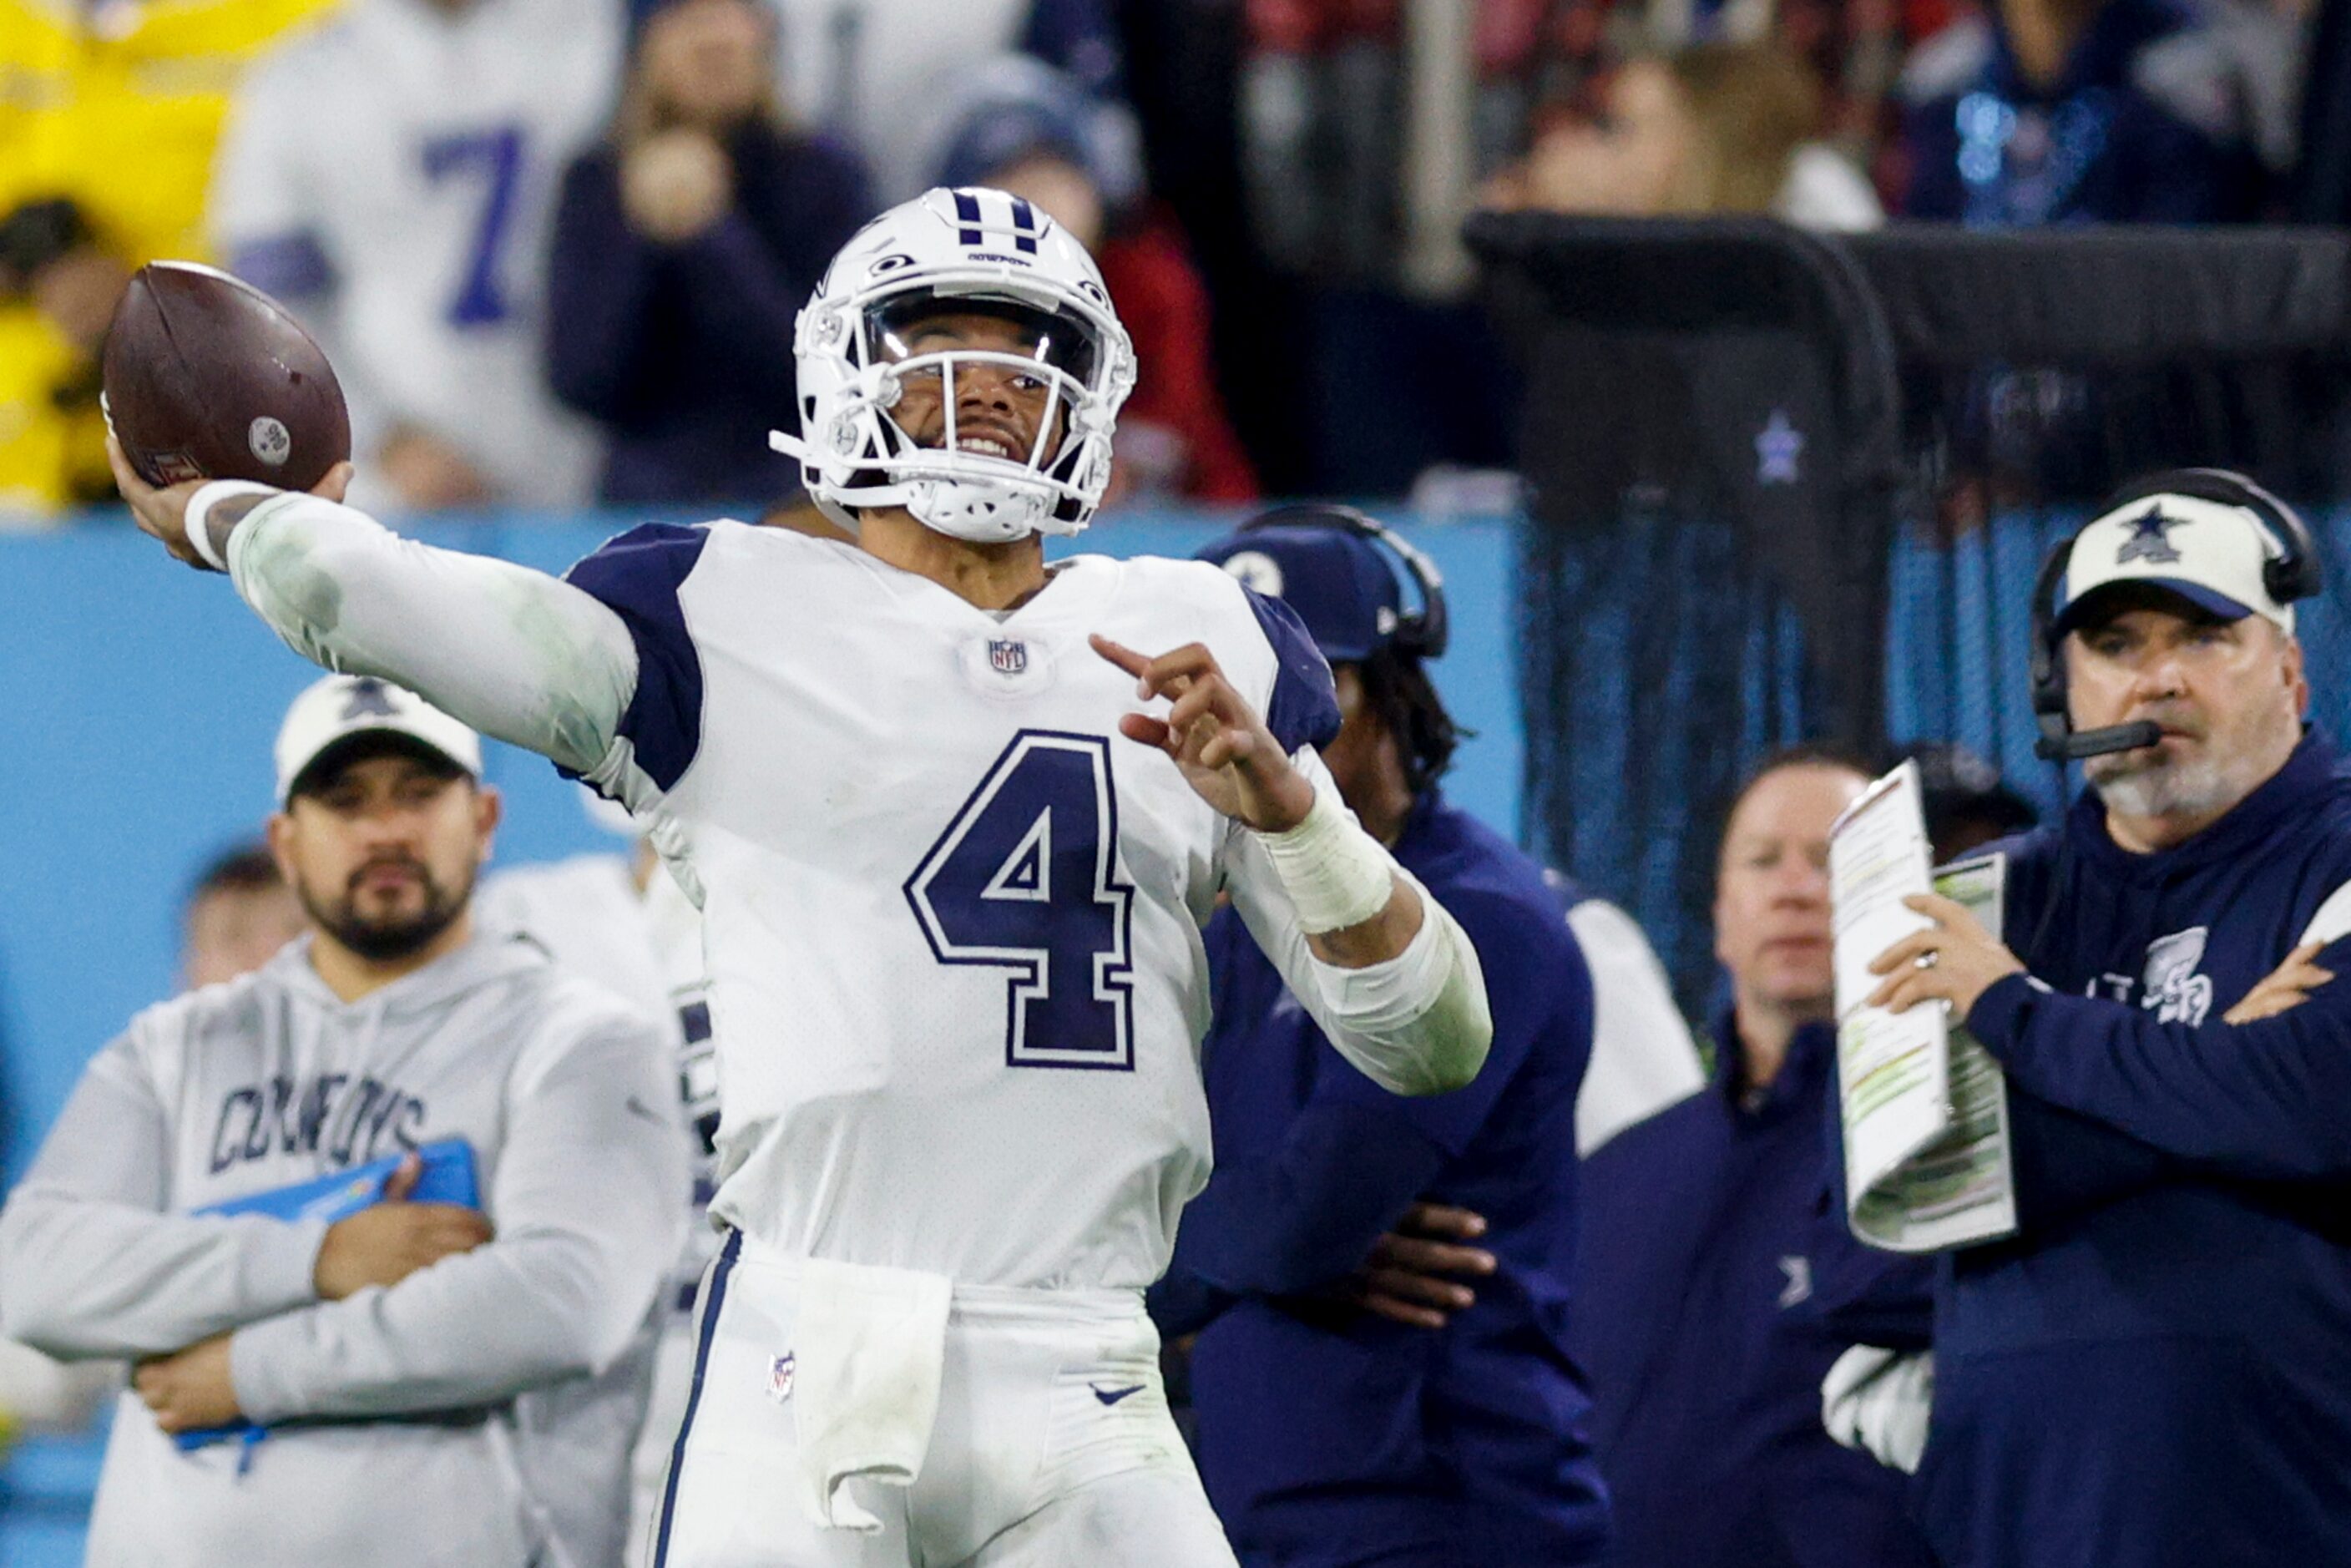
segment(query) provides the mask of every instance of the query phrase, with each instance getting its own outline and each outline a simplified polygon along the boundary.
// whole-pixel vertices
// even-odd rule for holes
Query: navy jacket
[[[1202,1478],[1243,1563],[1287,1568],[1479,1568],[1506,1564],[1581,1564],[1603,1560],[1608,1517],[1583,1431],[1589,1402],[1565,1347],[1575,1220],[1574,1108],[1593,1028],[1591,980],[1559,901],[1533,862],[1474,820],[1430,797],[1416,808],[1395,852],[1460,922],[1479,952],[1491,998],[1496,1034],[1487,1063],[1468,1089],[1415,1100],[1387,1094],[1337,1056],[1229,910],[1207,928],[1217,1011],[1205,1054],[1217,1166],[1207,1188],[1184,1212],[1170,1274],[1152,1293],[1153,1313],[1170,1334],[1199,1331],[1191,1367]],[[1336,1290],[1412,1202],[1425,1196],[1484,1214],[1498,1272],[1477,1285],[1479,1302],[1437,1333],[1397,1325],[1343,1301]]]
[[[1924,1341],[1931,1267],[1865,1248],[1853,1239],[1830,1195],[1833,1177],[1825,1129],[1834,1103],[1834,1034],[1825,1024],[1800,1029],[1772,1084],[1747,1103],[1738,1082],[1739,1050],[1728,1008],[1716,1019],[1717,1074],[1705,1090],[1620,1134],[1586,1161],[1575,1348],[1593,1387],[1595,1447],[1615,1510],[1621,1568],[1921,1568],[1934,1561],[1907,1512],[1907,1479],[1833,1442],[1822,1426],[1820,1385],[1831,1364],[1855,1340],[1905,1349]]]
[[[2318,961],[2340,977],[2279,1018],[2233,1028],[2221,1016],[2289,953],[2326,896],[2351,880],[2351,790],[2330,748],[2309,737],[2277,775],[2215,825],[2174,850],[2141,856],[2113,844],[2095,795],[2085,792],[2062,825],[2011,843],[2004,936],[2033,976],[2003,978],[1977,1001],[1968,1024],[2007,1068],[2017,1146],[2020,1232],[2012,1240],[1957,1254],[1949,1262],[1936,1315],[1937,1388],[1921,1494],[1937,1547],[1957,1568],[2351,1563],[2351,941],[2331,945]]]
[[[606,145],[576,159],[564,176],[550,261],[548,319],[549,378],[558,397],[606,427],[611,446],[599,497],[607,505],[770,504],[798,488],[798,465],[768,447],[769,429],[797,430],[794,320],[836,251],[871,214],[863,175],[853,158],[829,144],[753,123],[738,129],[726,142],[735,174],[735,207],[710,229],[680,246],[662,246],[629,227],[620,197],[620,154]]]

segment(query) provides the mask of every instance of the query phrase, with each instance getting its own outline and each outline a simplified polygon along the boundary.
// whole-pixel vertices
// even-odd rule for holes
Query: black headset
[[[1279,506],[1242,524],[1238,531],[1243,534],[1271,528],[1333,528],[1385,547],[1400,559],[1415,585],[1420,603],[1419,611],[1400,613],[1388,642],[1398,653],[1430,660],[1444,653],[1450,636],[1441,571],[1428,556],[1393,530],[1354,507],[1331,503],[1305,502]]]
[[[2292,507],[2244,475],[2219,468],[2188,468],[2158,473],[2126,486],[2098,509],[2098,519],[2139,502],[2177,495],[2251,512],[2271,545],[2262,573],[2263,588],[2273,602],[2283,606],[2324,591],[2324,561],[2307,525]],[[2058,653],[2056,594],[2079,534],[2060,541],[2046,558],[2036,580],[2032,605],[2030,666],[2032,706],[2041,733],[2034,750],[2044,759],[2062,761],[2151,743],[2152,736],[2137,738],[2156,727],[2141,722],[2074,734],[2068,715],[2063,661]]]

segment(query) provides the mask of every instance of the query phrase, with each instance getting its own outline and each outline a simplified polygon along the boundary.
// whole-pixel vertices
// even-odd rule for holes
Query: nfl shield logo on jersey
[[[987,645],[991,667],[998,673],[1009,676],[1025,674],[1028,663],[1028,652],[1024,642],[1007,639],[991,639]]]

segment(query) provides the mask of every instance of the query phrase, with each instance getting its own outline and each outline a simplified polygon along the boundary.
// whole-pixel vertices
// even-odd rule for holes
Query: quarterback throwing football
[[[486,732],[538,751],[630,807],[700,901],[720,1060],[722,1183],[712,1210],[732,1231],[702,1286],[695,1396],[674,1453],[653,1560],[663,1564],[1185,1568],[1233,1562],[1166,1410],[1141,1292],[1166,1266],[1179,1211],[1207,1179],[1210,1144],[1196,1051],[1210,1010],[1200,926],[1224,893],[1338,1050],[1395,1092],[1444,1092],[1476,1074],[1491,1032],[1479,959],[1460,928],[1349,816],[1315,751],[1340,722],[1327,667],[1292,615],[1210,564],[1082,556],[1049,567],[1041,537],[1081,529],[1102,497],[1134,354],[1090,256],[1028,202],[983,189],[932,192],[874,220],[842,250],[798,321],[796,346],[805,485],[856,545],[731,523],[632,529],[556,580],[509,564],[406,542],[335,500],[230,481],[155,491],[117,468],[141,522],[182,559],[230,573],[239,592],[297,651],[333,669],[392,678]]]

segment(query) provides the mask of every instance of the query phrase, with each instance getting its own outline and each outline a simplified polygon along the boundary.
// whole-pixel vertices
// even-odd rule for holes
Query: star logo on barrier
[[[2116,559],[2117,567],[2139,560],[2160,564],[2177,562],[2182,559],[2180,552],[2168,538],[2168,530],[2183,523],[2187,519],[2166,517],[2158,504],[2131,524],[2131,533],[2122,545]]]
[[[1798,484],[1801,480],[1800,458],[1807,441],[1803,434],[1793,427],[1783,409],[1773,409],[1765,427],[1753,438],[1758,460],[1757,483],[1761,486]]]

